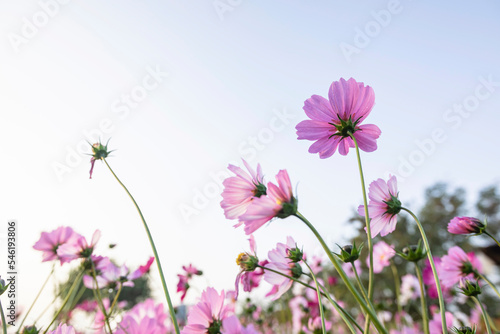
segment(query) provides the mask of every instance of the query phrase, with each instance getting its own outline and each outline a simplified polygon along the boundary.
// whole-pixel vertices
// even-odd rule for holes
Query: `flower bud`
[[[471,297],[475,297],[481,294],[481,289],[479,283],[476,281],[464,280],[460,282],[460,289],[464,295]]]
[[[458,328],[457,327],[453,327],[452,330],[454,333],[459,334],[475,334],[476,332],[476,327],[472,328],[468,326],[462,326]]]
[[[300,262],[303,258],[303,252],[297,247],[293,248],[290,248],[286,249],[287,258],[288,258],[294,263]]]
[[[411,245],[404,248],[403,248],[401,252],[397,251],[396,252],[398,255],[408,261],[414,262],[418,262],[419,261],[426,257],[427,254],[425,250],[422,246],[421,240],[420,239],[417,245]]]
[[[353,245],[347,245],[343,247],[341,247],[338,245],[336,245],[340,248],[341,252],[340,254],[334,253],[341,260],[345,263],[351,263],[358,259],[362,248],[363,248],[363,243],[357,248],[354,241],[353,241]]]
[[[476,218],[470,217],[454,217],[448,224],[447,228],[450,233],[455,234],[470,234],[477,235],[482,234],[486,227],[487,224],[486,219],[484,223],[483,223]]]
[[[38,334],[39,332],[39,330],[34,326],[27,326],[23,328],[22,334]]]

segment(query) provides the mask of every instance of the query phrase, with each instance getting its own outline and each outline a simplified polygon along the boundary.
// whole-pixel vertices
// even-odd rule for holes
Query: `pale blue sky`
[[[419,203],[425,187],[442,180],[468,189],[472,196],[484,186],[499,182],[497,129],[500,119],[499,3],[490,0],[472,3],[417,1],[256,1],[232,1],[231,9],[218,14],[213,1],[71,1],[42,9],[40,3],[53,4],[55,0],[0,3],[1,52],[0,57],[0,91],[2,156],[0,201],[3,205],[0,221],[19,220],[20,299],[27,303],[37,288],[32,279],[46,276],[50,268],[31,247],[42,232],[67,224],[89,237],[97,227],[104,233],[100,251],[135,266],[147,260],[151,252],[138,216],[126,195],[102,164],[97,163],[94,180],[88,180],[89,158],[77,152],[86,139],[85,133],[101,134],[116,151],[108,161],[136,197],[154,233],[171,290],[175,291],[176,275],[183,264],[193,263],[205,271],[208,285],[231,289],[237,269],[233,262],[238,252],[248,249],[243,229],[232,229],[233,222],[225,221],[220,205],[220,182],[214,183],[230,161],[237,162],[243,154],[254,167],[259,161],[269,182],[280,169],[287,168],[300,197],[299,208],[331,243],[344,243],[350,232],[342,225],[361,199],[355,156],[351,154],[322,160],[306,151],[312,142],[296,141],[295,125],[306,117],[302,110],[303,102],[313,94],[325,96],[332,81],[352,77],[374,88],[377,103],[365,123],[376,123],[382,131],[377,152],[362,155],[367,183],[391,173],[401,176],[400,195],[403,202]],[[284,242],[290,234],[310,252],[319,252],[309,232],[295,218],[271,223],[256,233],[259,255],[263,258],[276,242]],[[112,241],[119,246],[108,252],[103,245]],[[437,142],[428,144],[434,131]],[[136,101],[126,102],[132,93]]]

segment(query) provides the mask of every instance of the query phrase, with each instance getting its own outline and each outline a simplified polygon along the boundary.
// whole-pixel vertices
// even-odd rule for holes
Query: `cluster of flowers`
[[[433,257],[424,230],[417,217],[400,202],[396,176],[373,181],[369,186],[368,199],[365,194],[364,178],[360,167],[364,203],[358,207],[358,214],[365,218],[367,279],[361,281],[362,268],[360,256],[364,245],[345,245],[337,254],[330,249],[314,226],[298,211],[298,202],[287,170],[281,170],[275,175],[276,182],[265,182],[260,164],[254,169],[243,159],[246,170],[234,165],[228,167],[234,175],[224,180],[221,205],[227,219],[236,221],[235,227],[244,226],[244,233],[249,236],[250,251],[238,254],[236,262],[240,269],[236,277],[235,291],[218,291],[209,286],[202,292],[199,302],[189,308],[187,318],[180,329],[169,295],[151,235],[146,228],[154,251],[170,313],[171,323],[167,323],[162,304],[155,305],[151,300],[137,304],[127,312],[117,300],[122,287],[134,285],[133,281],[148,272],[154,258],[132,272],[125,266],[117,266],[110,259],[92,254],[100,234],[95,232],[90,243],[67,226],[48,233],[44,232],[34,248],[43,252],[43,261],[59,260],[61,264],[83,258],[81,273],[85,287],[96,291],[96,301],[78,305],[75,309],[95,312],[94,327],[98,333],[194,334],[270,334],[283,330],[299,334],[334,333],[369,333],[371,329],[386,334],[410,334],[415,333],[436,334],[453,332],[468,334],[478,333],[480,327],[491,333],[492,324],[478,296],[486,283],[500,297],[498,289],[484,274],[480,263],[475,255],[453,245],[442,257]],[[315,95],[305,101],[304,110],[309,118],[296,125],[298,139],[314,141],[308,150],[322,159],[329,158],[337,152],[344,156],[354,147],[361,167],[359,151],[375,152],[381,131],[376,125],[363,123],[373,109],[375,98],[373,89],[352,79],[333,82],[326,98]],[[310,260],[291,236],[268,252],[267,260],[259,260],[253,233],[274,219],[283,219],[294,216],[312,231],[325,251],[324,256],[312,256]],[[377,306],[382,303],[374,298],[375,274],[381,274],[386,267],[394,266],[391,259],[396,255],[414,264],[416,274],[395,275],[397,297],[391,303],[399,308],[395,314]],[[395,231],[399,214],[403,211],[413,217],[423,239],[399,251],[381,239],[374,244],[374,238],[382,238]],[[239,316],[235,310],[241,284],[245,292],[252,292],[263,280],[272,286],[267,295],[272,301],[281,300],[277,310],[266,310],[248,300]],[[448,231],[454,234],[487,235],[500,244],[486,229],[486,224],[473,217],[456,217],[449,222]],[[470,315],[458,316],[458,312],[451,313],[450,304],[457,300],[456,288],[476,302],[477,307],[470,309]],[[183,302],[193,277],[203,274],[195,266],[183,266],[177,287]],[[128,191],[109,166],[106,159],[110,153],[105,145],[99,143],[92,145],[91,177],[96,160],[103,160],[121,185]],[[403,307],[419,299],[422,306],[416,319]],[[76,333],[68,318],[53,333]],[[116,291],[114,300],[99,297],[99,291],[104,288]],[[286,310],[292,314],[289,322],[280,320]],[[147,225],[134,198],[128,192],[146,227]],[[37,333],[36,329],[27,328],[25,333]],[[426,257],[427,263],[420,265]]]

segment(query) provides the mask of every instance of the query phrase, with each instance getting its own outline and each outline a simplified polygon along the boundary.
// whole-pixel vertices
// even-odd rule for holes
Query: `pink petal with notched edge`
[[[328,123],[333,121],[338,122],[338,116],[334,113],[328,100],[318,95],[314,95],[305,101],[303,109],[308,117],[314,120],[320,121]]]
[[[376,141],[379,137],[381,133],[380,129],[375,125],[369,124],[359,126],[359,130],[354,133],[354,137],[356,138],[359,148],[363,151],[368,152],[374,152],[377,148],[377,143]]]

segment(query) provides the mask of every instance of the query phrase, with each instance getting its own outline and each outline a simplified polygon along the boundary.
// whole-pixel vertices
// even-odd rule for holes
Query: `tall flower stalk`
[[[362,309],[367,313],[367,317],[370,318],[374,325],[380,333],[388,334],[387,330],[383,327],[382,323],[378,320],[372,304],[370,301],[366,302],[351,282],[342,268],[339,262],[328,247],[323,239],[319,233],[309,221],[301,214],[297,211],[294,215],[304,222],[314,234],[320,243],[328,257],[351,293]]]
[[[150,244],[152,248],[160,276],[163,288],[169,309],[171,319],[177,334],[180,334],[180,331],[173,306],[164,276],[161,264],[157,250],[148,226],[142,213],[136,201],[127,188],[120,180],[114,172],[104,157],[100,158],[102,159],[112,174],[118,182],[123,188],[131,199],[139,214],[142,222],[147,234]]]
[[[419,281],[420,290],[421,296],[421,305],[422,319],[422,323],[423,329],[425,334],[429,334],[429,321],[427,307],[424,283],[423,284],[423,279],[422,272],[420,268],[416,262],[415,263],[415,268],[417,277]]]
[[[430,248],[429,243],[422,225],[416,215],[408,209],[403,207],[400,209],[409,213],[415,221],[418,227],[422,237],[429,262],[431,266],[437,290],[439,303],[442,326],[443,333],[447,333],[446,317],[444,299],[440,281]]]

